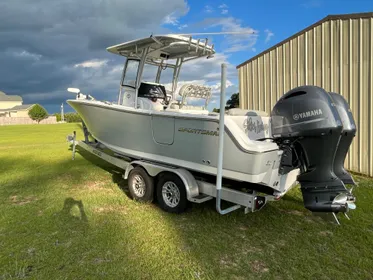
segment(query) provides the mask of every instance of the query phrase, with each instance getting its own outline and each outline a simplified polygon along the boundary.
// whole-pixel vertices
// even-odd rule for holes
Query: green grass
[[[75,162],[71,160],[71,150],[64,137],[75,129],[82,138],[80,126],[72,124],[57,125],[40,125],[0,127],[0,279],[17,279],[21,278],[38,279],[373,279],[373,242],[372,179],[355,176],[360,185],[354,192],[357,197],[357,209],[350,213],[351,221],[341,217],[342,226],[326,221],[304,209],[299,189],[294,189],[279,202],[271,202],[258,212],[245,215],[241,210],[223,216],[215,211],[214,201],[199,205],[195,204],[184,214],[175,215],[163,212],[154,204],[142,204],[132,201],[127,195],[125,183],[121,178],[119,172],[96,158],[83,152],[77,153]]]

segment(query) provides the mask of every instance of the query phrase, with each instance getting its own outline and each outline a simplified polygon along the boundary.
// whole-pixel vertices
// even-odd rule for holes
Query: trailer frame
[[[211,200],[215,198],[233,203],[235,204],[229,208],[230,210],[226,213],[218,211],[221,214],[225,214],[243,207],[245,214],[260,210],[269,201],[278,200],[279,197],[272,195],[260,195],[255,191],[249,193],[225,187],[221,187],[219,193],[220,198],[217,198],[217,186],[208,182],[196,179],[192,173],[186,169],[181,167],[169,165],[162,163],[138,159],[132,160],[128,157],[118,154],[110,155],[105,151],[106,147],[102,143],[95,141],[89,141],[89,133],[83,122],[84,140],[77,140],[77,135],[75,130],[72,135],[67,135],[67,140],[72,146],[72,160],[76,159],[77,146],[88,152],[117,167],[123,171],[122,178],[128,179],[130,172],[137,166],[144,168],[149,175],[154,178],[163,172],[169,172],[177,175],[184,183],[187,195],[187,200],[194,203],[202,203]]]

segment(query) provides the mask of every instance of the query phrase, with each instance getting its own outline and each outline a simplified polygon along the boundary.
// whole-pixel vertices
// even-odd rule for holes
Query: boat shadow
[[[124,171],[117,167],[107,162],[87,151],[79,146],[76,146],[76,153],[83,157],[86,160],[90,162],[96,166],[106,171],[112,175],[112,182],[116,184],[122,191],[127,197],[131,198],[130,195],[128,188],[128,184],[127,180],[123,178]],[[70,145],[69,149],[72,153],[72,145]]]
[[[246,214],[243,213],[243,208],[226,215],[219,215],[216,210],[216,200],[212,199],[202,204],[191,203],[185,212],[180,214],[167,213],[157,207],[150,207],[153,213],[147,214],[158,222],[144,221],[151,226],[160,225],[169,230],[161,235],[171,234],[177,236],[175,243],[170,243],[171,248],[176,248],[189,255],[198,263],[195,273],[205,275],[218,273],[210,268],[217,262],[223,264],[223,277],[228,277],[233,268],[227,265],[233,263],[241,267],[255,267],[259,261],[263,261],[263,265],[270,266],[271,262],[263,259],[263,254],[271,254],[275,251],[279,253],[283,250],[290,250],[293,245],[293,240],[305,231],[310,231],[317,234],[318,226],[322,221],[310,215],[301,208],[303,204],[298,192],[285,196],[281,202],[270,202],[258,212]],[[129,199],[128,181],[123,178],[124,171],[77,146],[75,151],[80,155],[76,160],[81,160],[80,156],[94,165],[110,173],[112,180]],[[224,201],[221,206],[224,210],[232,204]],[[304,243],[300,247],[305,250],[310,248],[308,243]],[[146,254],[142,257],[151,259],[156,256]],[[249,243],[251,239],[255,239],[255,244]],[[67,203],[66,209],[74,203]],[[151,204],[157,204],[156,198]],[[278,235],[282,238],[279,244]],[[233,247],[225,245],[233,243]],[[231,260],[226,256],[233,256]],[[212,238],[216,235],[221,238]]]
[[[115,183],[120,189],[123,193],[127,195],[128,198],[132,199],[130,195],[129,189],[128,186],[128,180],[123,178],[123,174],[117,172],[113,172],[112,175],[112,179],[113,183]]]

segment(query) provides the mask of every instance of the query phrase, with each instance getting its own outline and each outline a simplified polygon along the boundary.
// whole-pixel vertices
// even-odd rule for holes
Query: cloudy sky
[[[0,4],[0,90],[10,94],[22,95],[25,104],[39,103],[45,106],[50,113],[58,112],[61,102],[69,110],[65,100],[73,96],[66,91],[66,87],[76,87],[100,99],[115,100],[118,92],[118,86],[124,58],[106,52],[106,47],[136,38],[147,37],[151,34],[230,31],[252,31],[256,34],[235,36],[231,35],[208,37],[215,45],[217,52],[214,58],[197,60],[184,65],[180,78],[181,82],[191,81],[211,85],[216,93],[210,107],[217,106],[220,76],[220,66],[223,61],[228,65],[227,93],[231,94],[238,91],[238,81],[235,66],[296,32],[330,14],[373,11],[373,1],[322,0],[260,1],[243,0],[239,1],[171,0],[61,0],[2,0]]]

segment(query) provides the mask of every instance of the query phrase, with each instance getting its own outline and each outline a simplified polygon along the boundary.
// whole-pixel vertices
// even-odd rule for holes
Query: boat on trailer
[[[196,84],[188,84],[178,87],[178,80],[183,63],[196,59],[212,59],[215,53],[214,46],[207,41],[179,35],[159,35],[136,40],[109,47],[107,51],[125,57],[117,102],[99,101],[75,88],[67,89],[76,94],[76,98],[66,101],[82,117],[85,133],[85,141],[77,141],[75,136],[68,139],[73,143],[77,144],[125,170],[124,176],[128,181],[130,193],[137,200],[150,201],[156,196],[161,208],[171,212],[181,212],[185,210],[188,201],[202,202],[216,197],[217,210],[223,214],[244,206],[247,212],[258,210],[268,201],[280,198],[299,182],[301,186],[305,207],[314,212],[345,213],[355,207],[355,198],[345,184],[355,184],[352,177],[343,167],[344,160],[356,131],[354,119],[346,101],[340,94],[326,92],[322,87],[304,86],[293,89],[280,98],[269,115],[265,112],[234,108],[225,111],[225,65],[222,66],[220,113],[210,112],[207,107],[212,95],[212,87]],[[160,82],[164,69],[173,69],[172,84],[169,90]],[[145,65],[155,66],[157,71],[153,81],[143,81]],[[220,205],[222,199],[236,204],[223,211]],[[114,157],[103,153],[100,147],[107,148],[115,153]],[[95,139],[94,143],[88,142],[88,134]]]

